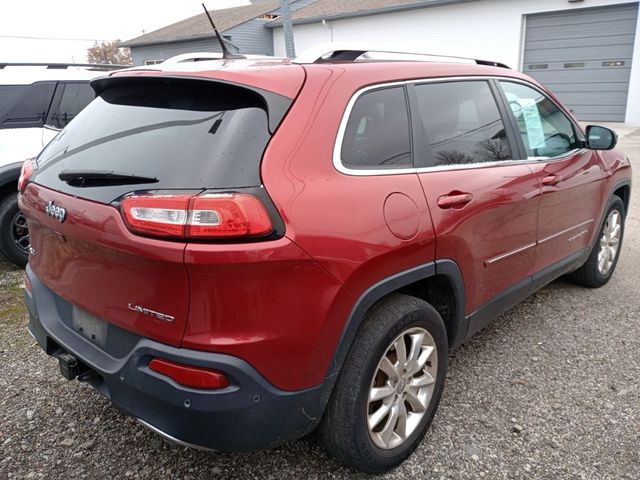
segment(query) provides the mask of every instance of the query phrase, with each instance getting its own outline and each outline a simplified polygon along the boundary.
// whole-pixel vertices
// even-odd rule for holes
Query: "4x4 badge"
[[[53,201],[49,201],[49,202],[45,208],[46,213],[50,216],[56,219],[61,223],[65,220],[66,216],[66,210],[63,208],[55,205]]]

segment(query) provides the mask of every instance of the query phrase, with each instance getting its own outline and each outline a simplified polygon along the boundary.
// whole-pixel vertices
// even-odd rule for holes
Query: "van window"
[[[51,109],[47,118],[46,124],[55,128],[62,129],[83,109],[94,99],[95,95],[88,82],[77,83],[61,83],[58,85]]]
[[[16,99],[3,109],[0,103],[0,124],[2,128],[18,128],[41,127],[48,113],[55,88],[56,82],[37,82],[25,88],[20,92],[16,92]]]

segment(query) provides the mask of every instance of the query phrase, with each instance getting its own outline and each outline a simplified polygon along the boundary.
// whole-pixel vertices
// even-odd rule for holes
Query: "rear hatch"
[[[46,286],[80,312],[165,343],[179,345],[187,322],[189,303],[189,280],[183,256],[188,241],[221,243],[237,240],[237,235],[248,235],[251,240],[269,239],[276,235],[276,224],[261,217],[271,215],[259,206],[270,202],[260,187],[260,161],[267,143],[291,102],[289,98],[247,86],[202,79],[121,76],[98,80],[94,85],[99,96],[74,119],[41,153],[20,201],[29,222],[32,249],[30,267]],[[240,233],[236,232],[237,223],[223,231],[224,216],[236,207],[253,208],[257,201],[258,228],[250,226]],[[217,211],[198,206],[213,201],[223,207]]]

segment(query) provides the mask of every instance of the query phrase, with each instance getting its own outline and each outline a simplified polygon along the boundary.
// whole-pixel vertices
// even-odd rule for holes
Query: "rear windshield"
[[[264,100],[253,91],[236,86],[211,82],[165,80],[132,83],[107,89],[81,112],[49,144],[38,157],[38,170],[34,181],[49,188],[107,204],[128,192],[136,190],[219,188],[234,188],[260,185],[260,159],[270,138],[268,118]],[[111,172],[158,180],[137,185],[130,181],[125,185],[80,186],[66,183],[58,178],[60,172]]]

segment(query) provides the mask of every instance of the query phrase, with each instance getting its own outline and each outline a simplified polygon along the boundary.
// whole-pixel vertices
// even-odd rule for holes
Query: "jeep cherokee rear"
[[[26,164],[19,203],[30,221],[32,241],[25,296],[30,314],[30,330],[48,354],[58,357],[64,376],[89,382],[120,408],[165,437],[187,444],[227,450],[265,448],[298,438],[319,427],[320,438],[332,455],[361,470],[378,473],[399,464],[417,447],[435,413],[444,384],[448,352],[505,309],[562,274],[570,273],[584,285],[600,286],[610,279],[619,253],[630,189],[630,164],[621,152],[596,152],[615,146],[615,134],[599,126],[584,134],[555,98],[527,76],[500,67],[467,63],[352,61],[364,52],[339,52],[304,66],[287,61],[217,61],[122,72],[91,82],[99,96],[45,149],[34,164]]]

